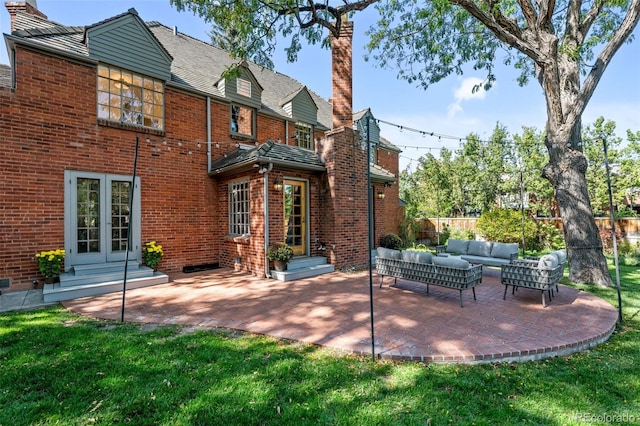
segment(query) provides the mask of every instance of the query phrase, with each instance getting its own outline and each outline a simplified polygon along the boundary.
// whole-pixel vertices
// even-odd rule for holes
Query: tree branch
[[[584,14],[583,19],[580,25],[579,29],[582,35],[583,40],[589,31],[595,20],[602,10],[605,4],[605,1],[594,1],[591,7],[588,12]]]
[[[556,4],[556,0],[538,0],[538,15],[536,25],[539,28],[544,28],[550,31],[554,31],[552,21],[553,14]]]
[[[537,14],[533,5],[530,0],[518,0],[522,11],[526,21],[529,28],[533,28],[536,27],[536,22],[538,18]]]
[[[497,38],[505,43],[514,47],[537,63],[541,59],[541,53],[528,43],[521,37],[520,30],[515,34],[495,20],[493,16],[488,14],[480,9],[472,0],[449,0],[451,4],[459,6],[463,8],[475,18],[487,27]]]
[[[584,82],[580,95],[569,114],[568,119],[575,120],[581,116],[604,72],[615,54],[621,46],[628,38],[640,20],[640,0],[632,0],[628,11],[621,25],[598,56],[595,63]]]

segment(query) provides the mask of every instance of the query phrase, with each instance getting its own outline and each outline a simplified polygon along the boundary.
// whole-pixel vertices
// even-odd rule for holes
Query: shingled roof
[[[216,85],[224,71],[237,62],[227,52],[208,43],[178,32],[156,21],[144,23],[155,38],[172,58],[170,85],[216,98],[221,98],[222,94]],[[35,15],[18,11],[15,21],[15,30],[9,38],[15,41],[24,40],[33,45],[41,45],[47,49],[89,58],[85,37],[87,29],[129,14],[138,15],[134,9],[88,26],[66,26]],[[267,69],[251,62],[247,62],[248,68],[263,88],[260,112],[285,119],[291,118],[284,108],[286,101],[291,99],[302,90],[307,90],[318,109],[316,127],[320,130],[329,130],[332,126],[332,104],[295,79],[273,70]],[[246,163],[254,163],[259,160],[301,169],[314,170],[324,170],[324,164],[318,155],[312,151],[268,141],[258,147],[247,150],[242,147],[216,162],[213,171],[235,169]],[[382,167],[372,165],[372,177],[388,181],[396,178]],[[0,84],[10,84],[10,74],[4,69],[0,69]],[[386,141],[387,147],[393,149],[393,145]]]
[[[277,166],[299,170],[318,171],[325,171],[325,166],[324,162],[318,154],[313,151],[268,140],[268,141],[256,147],[251,147],[245,144],[240,144],[238,148],[230,153],[213,162],[211,166],[211,175],[221,175],[238,170],[238,169],[251,167],[255,164],[262,164],[271,163]]]

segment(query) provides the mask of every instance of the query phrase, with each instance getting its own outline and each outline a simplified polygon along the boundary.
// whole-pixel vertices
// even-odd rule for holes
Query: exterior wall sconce
[[[273,186],[273,187],[277,192],[281,192],[283,188],[283,185],[281,181],[279,180],[275,180]]]
[[[385,193],[382,191],[378,191],[377,196],[377,198],[382,199],[386,198],[385,197]]]

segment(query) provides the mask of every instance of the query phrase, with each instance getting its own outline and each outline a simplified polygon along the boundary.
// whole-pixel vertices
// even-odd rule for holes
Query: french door
[[[133,211],[129,212],[132,176],[102,174],[87,172],[65,171],[65,234],[66,266],[85,264],[94,264],[124,261],[126,256],[129,223],[131,219],[131,244],[129,248],[129,259],[134,260],[139,258],[141,254],[140,185],[139,177],[135,182],[133,196]]]
[[[291,180],[284,180],[283,188],[284,198],[284,222],[285,242],[292,247],[295,255],[307,255],[308,251],[307,242],[308,238],[307,221],[307,186],[305,181]]]

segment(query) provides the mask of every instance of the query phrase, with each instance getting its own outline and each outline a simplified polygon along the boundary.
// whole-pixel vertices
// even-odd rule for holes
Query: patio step
[[[43,298],[45,302],[54,302],[121,291],[124,285],[124,272],[125,262],[116,262],[105,264],[85,265],[73,266],[70,271],[60,275],[60,283],[45,284],[43,291]],[[150,267],[142,266],[137,262],[131,260],[127,265],[127,289],[137,288],[161,284],[168,282],[168,276],[160,272],[154,272]]]
[[[294,258],[288,263],[286,271],[279,271],[271,270],[271,274],[272,278],[282,281],[292,281],[300,279],[307,278],[324,274],[334,272],[335,268],[333,264],[327,264],[326,258],[321,256],[317,256],[313,257],[304,257]]]

